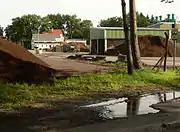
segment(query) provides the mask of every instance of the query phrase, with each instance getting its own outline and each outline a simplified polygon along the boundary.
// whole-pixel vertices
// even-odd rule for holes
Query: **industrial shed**
[[[91,54],[105,55],[104,54],[108,51],[106,50],[110,48],[124,43],[124,32],[123,28],[119,27],[94,27],[90,29],[90,50]],[[164,32],[167,32],[171,37],[171,30],[169,29],[150,28],[138,28],[137,31],[138,31],[138,35],[144,36],[145,35],[161,36],[164,37]]]

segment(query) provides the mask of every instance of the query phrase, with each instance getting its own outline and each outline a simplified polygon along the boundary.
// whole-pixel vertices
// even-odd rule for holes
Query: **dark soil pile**
[[[152,36],[146,35],[148,36],[139,36],[138,39],[139,45],[141,56],[142,57],[159,57],[163,55],[164,55],[165,51],[165,49],[166,39],[162,37],[156,36]],[[125,43],[124,44],[117,46],[113,49],[108,49],[107,54],[108,55],[115,56],[119,54],[117,53],[126,54],[127,52],[127,47]],[[169,41],[168,44],[168,56],[172,56],[173,54],[173,46],[171,41]]]
[[[0,81],[3,82],[19,82],[36,83],[47,82],[51,81],[53,76],[55,72],[55,70],[50,68],[49,65],[32,54],[24,48],[21,46],[3,39],[0,39]]]

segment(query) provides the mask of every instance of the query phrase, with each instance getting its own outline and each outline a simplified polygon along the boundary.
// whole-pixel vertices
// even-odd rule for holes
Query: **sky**
[[[0,10],[0,25],[4,27],[5,27],[9,24],[11,24],[11,19],[17,17],[19,17],[25,14],[35,14],[43,16],[45,16],[48,14],[54,14],[58,13],[63,14],[71,14],[69,15],[76,14],[79,18],[84,19],[88,19],[92,20],[93,24],[93,26],[97,26],[97,25],[101,19],[105,19],[109,17],[118,16],[122,16],[121,7],[121,0],[0,0],[3,5]],[[168,3],[163,3],[159,2],[162,0],[136,0],[136,7],[137,11],[142,12],[146,15],[149,14],[150,16],[152,15],[157,16],[161,15],[165,18],[166,17],[168,13],[173,13],[178,17],[176,18],[180,19],[180,11],[179,7],[180,3],[180,0],[174,0],[175,2],[170,4]],[[130,0],[126,0],[127,2],[127,7],[128,5],[128,1]]]

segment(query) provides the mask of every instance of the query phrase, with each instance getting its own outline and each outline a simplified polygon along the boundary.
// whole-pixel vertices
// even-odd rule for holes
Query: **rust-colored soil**
[[[165,47],[166,39],[162,37],[156,36],[152,36],[146,35],[148,36],[139,36],[138,39],[139,45],[141,56],[142,57],[159,57],[163,55],[164,55],[165,51]],[[118,53],[125,54],[127,53],[127,48],[125,42],[124,44],[117,46],[113,49],[109,49],[107,52],[107,54],[113,56],[118,55]],[[168,43],[168,56],[170,56],[170,58],[173,54],[173,48],[172,43],[170,40]]]
[[[50,68],[48,64],[41,60],[40,59],[29,52],[24,48],[16,44],[3,39],[0,39],[0,81],[3,82],[26,82],[30,83],[39,82],[46,82],[50,81],[52,76],[55,71],[51,68]]]

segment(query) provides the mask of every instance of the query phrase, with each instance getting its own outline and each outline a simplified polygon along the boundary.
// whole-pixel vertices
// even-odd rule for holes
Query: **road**
[[[146,64],[152,66],[153,66],[157,63],[160,58],[161,57],[141,57],[142,61]],[[173,58],[172,57],[168,57],[167,61],[167,65],[168,67],[172,67],[173,65]],[[107,55],[106,60],[111,61],[116,61],[117,59],[117,57],[113,56],[108,56]],[[180,57],[176,57],[176,66],[180,66]]]
[[[109,70],[110,68],[111,67],[97,65],[84,63],[76,61],[77,60],[73,60],[65,59],[69,56],[74,55],[74,53],[70,53],[56,52],[45,52],[47,53],[43,53],[43,55],[36,55],[50,65],[53,68],[59,70],[69,71],[79,73],[93,73],[105,70]],[[152,66],[153,66],[157,63],[160,58],[161,57],[141,57],[142,61],[146,64]],[[173,59],[172,57],[168,57],[167,62],[167,67],[172,67],[173,65]],[[117,61],[117,56],[106,56],[106,60],[109,61]],[[180,66],[180,57],[177,57],[176,60],[176,66]],[[29,51],[34,54],[36,53],[33,51]],[[86,53],[79,53],[82,54],[88,54]]]
[[[65,59],[65,57],[59,56],[48,56],[38,55],[38,57],[44,61],[52,67],[52,68],[57,70],[58,71],[63,71],[71,73],[96,73],[102,71],[106,71],[112,69],[112,67],[98,65],[85,63],[79,62],[75,60]]]
[[[142,61],[146,64],[152,66],[153,66],[157,63],[160,58],[161,57],[141,57]],[[74,53],[70,53],[56,52],[49,52],[51,53],[46,52],[45,54],[50,55],[52,59],[54,56],[54,58],[58,57],[63,58],[65,58],[71,55],[74,55]],[[173,65],[173,59],[172,57],[168,57],[167,61],[167,65],[168,67],[172,67]],[[109,61],[117,61],[118,57],[117,59],[117,56],[106,56],[106,60]],[[180,66],[180,57],[176,57],[176,66]],[[89,54],[86,52],[80,52],[82,53],[78,53],[81,54]],[[35,52],[31,50],[30,52],[34,54],[35,54]]]

